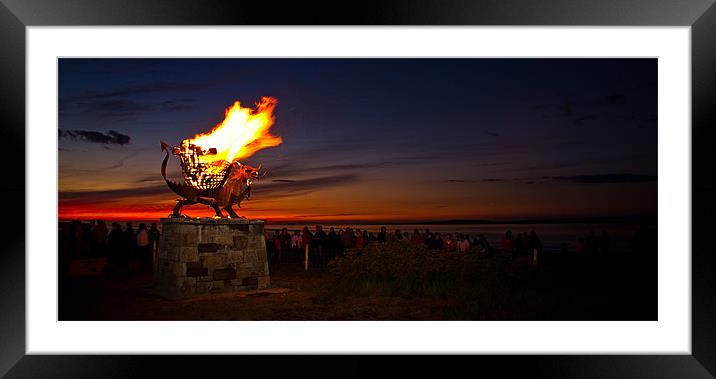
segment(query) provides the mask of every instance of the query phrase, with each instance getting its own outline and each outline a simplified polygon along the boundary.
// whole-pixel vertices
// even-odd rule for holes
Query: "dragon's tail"
[[[180,196],[184,198],[189,198],[195,195],[192,188],[185,186],[181,184],[168,179],[166,175],[166,169],[171,149],[170,145],[163,141],[160,141],[161,145],[162,151],[166,151],[166,155],[161,165],[161,172],[162,176],[170,189],[174,192]]]
[[[161,173],[166,182],[169,183],[169,181],[166,176],[166,169],[169,157],[169,149],[170,145],[165,142],[160,140],[161,147],[162,151],[166,151],[166,155],[162,163],[161,168]]]

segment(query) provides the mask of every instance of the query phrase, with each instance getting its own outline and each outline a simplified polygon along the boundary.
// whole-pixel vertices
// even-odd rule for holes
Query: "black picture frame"
[[[259,1],[185,0],[0,0],[0,141],[7,147],[25,146],[25,30],[26,26],[97,25],[547,25],[691,26],[692,100],[692,247],[692,355],[514,356],[472,356],[434,365],[431,360],[415,359],[408,365],[404,356],[373,357],[381,365],[380,374],[406,374],[411,370],[423,374],[442,373],[460,363],[481,372],[487,368],[497,368],[501,374],[524,374],[555,377],[568,376],[593,377],[710,377],[716,373],[716,278],[716,247],[712,241],[710,220],[716,209],[716,175],[709,173],[716,160],[710,149],[716,145],[712,124],[716,111],[716,7],[713,0],[621,0],[599,1],[577,0],[535,0],[381,1],[337,2],[300,1],[283,4]],[[277,364],[269,357],[74,356],[25,355],[25,202],[33,200],[25,197],[24,175],[20,178],[0,181],[4,217],[10,223],[0,230],[3,249],[0,258],[0,373],[12,377],[82,377],[169,376],[174,372],[186,376],[206,376],[225,367],[241,368],[241,372],[269,375],[302,373],[325,374],[324,366],[316,364],[317,357],[282,356],[286,364]],[[368,357],[341,357],[333,360],[332,376],[374,375],[376,366],[365,363]]]

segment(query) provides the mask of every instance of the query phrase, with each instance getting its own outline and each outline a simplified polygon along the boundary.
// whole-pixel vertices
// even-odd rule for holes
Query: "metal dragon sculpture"
[[[257,181],[264,177],[266,173],[260,174],[261,166],[254,168],[236,161],[230,162],[223,161],[212,163],[202,161],[200,152],[190,149],[183,149],[177,146],[172,147],[164,141],[160,141],[162,150],[167,152],[161,166],[161,173],[170,189],[181,197],[177,201],[172,213],[171,217],[182,217],[181,210],[184,205],[203,204],[213,208],[217,217],[223,218],[222,208],[227,212],[230,218],[245,218],[240,216],[232,209],[233,204],[239,207],[241,202],[250,197],[252,181]],[[166,178],[166,168],[171,150],[172,154],[179,157],[184,178],[184,183],[177,183]],[[210,149],[208,154],[215,153],[215,149]]]

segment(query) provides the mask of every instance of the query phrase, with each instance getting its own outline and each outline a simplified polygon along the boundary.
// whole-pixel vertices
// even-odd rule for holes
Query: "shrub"
[[[454,252],[433,252],[422,247],[408,244],[402,241],[389,240],[385,243],[372,243],[362,249],[349,251],[342,257],[337,258],[328,267],[332,274],[319,296],[320,300],[327,300],[350,296],[397,296],[409,298],[418,297],[434,297],[441,298],[464,295],[481,291],[488,287],[494,288],[506,284],[502,277],[508,270],[504,268],[510,264],[509,260],[498,255],[490,258],[479,257],[475,254]]]

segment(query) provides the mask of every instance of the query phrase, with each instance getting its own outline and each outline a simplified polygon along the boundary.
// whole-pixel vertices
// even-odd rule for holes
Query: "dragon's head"
[[[261,179],[267,175],[267,172],[261,173],[261,164],[256,168],[237,162],[232,163],[233,169],[231,179],[235,180],[246,181],[249,186],[252,181],[257,181]]]

